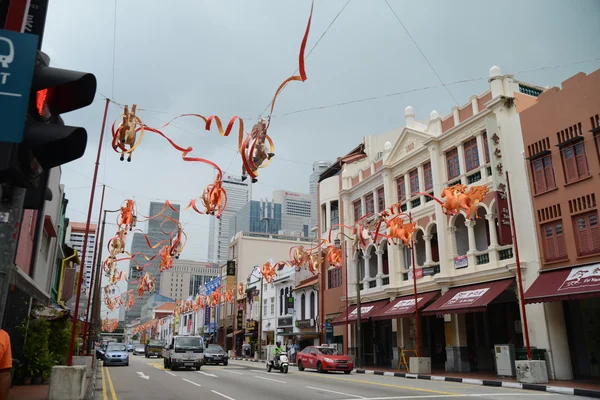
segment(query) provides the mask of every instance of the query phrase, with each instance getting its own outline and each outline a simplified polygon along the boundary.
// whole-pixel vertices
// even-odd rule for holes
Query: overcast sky
[[[106,96],[121,104],[136,104],[147,111],[138,113],[146,125],[159,126],[180,113],[218,114],[226,123],[233,114],[244,118],[249,129],[269,103],[277,86],[297,69],[299,47],[310,10],[311,0],[199,0],[156,2],[137,0],[50,0],[43,47],[56,66],[95,73],[99,89],[92,107],[63,116],[67,124],[83,126],[88,130],[88,145],[85,157],[64,166],[62,178],[69,201],[67,216],[73,221],[85,221]],[[408,105],[414,106],[417,119],[427,119],[433,109],[447,116],[455,103],[384,0],[351,0],[306,60],[307,82],[292,82],[279,97],[269,132],[275,143],[276,156],[271,166],[260,171],[259,182],[253,186],[253,199],[270,198],[272,190],[281,189],[306,193],[313,160],[334,160],[359,144],[364,136],[401,128],[404,123],[403,109]],[[590,72],[600,68],[600,61],[575,62],[600,58],[600,2],[596,0],[560,1],[556,0],[458,1],[388,1],[450,92],[462,106],[470,96],[487,90],[488,71],[493,64],[523,80],[540,85],[557,85],[578,71]],[[150,200],[177,202],[184,207],[215,177],[212,168],[202,164],[184,163],[164,139],[149,133],[134,154],[132,163],[122,162],[109,145],[110,129],[106,129],[98,181],[107,185],[104,208],[116,210],[127,197],[136,199],[140,213],[146,214]],[[242,162],[236,152],[237,137],[221,138],[216,131],[206,132],[200,119],[181,119],[163,131],[182,146],[193,146],[195,156],[210,158],[229,173],[240,174]],[[182,258],[203,260],[207,257],[209,217],[186,211],[180,216],[190,239]],[[348,0],[316,0],[307,55]],[[108,126],[119,116],[120,107],[110,104]],[[289,114],[297,111],[370,98],[350,104]],[[101,186],[97,189],[92,222],[97,220]],[[107,234],[116,230],[113,224]]]

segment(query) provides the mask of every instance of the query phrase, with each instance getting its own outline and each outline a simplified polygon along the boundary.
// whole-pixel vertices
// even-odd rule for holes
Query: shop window
[[[280,304],[279,311],[279,315],[282,316],[284,311],[284,306],[285,302],[284,297],[284,288],[280,289],[280,296],[279,306]]]
[[[331,221],[330,219],[331,227],[335,225],[339,224],[339,214],[338,201],[336,200],[337,201],[332,201],[330,207],[330,215]]]
[[[457,147],[445,153],[446,154],[447,170],[448,176],[448,180],[454,179],[460,175],[460,169],[458,153]]]
[[[385,202],[384,189],[385,188],[381,187],[377,189],[377,201],[378,207],[377,211],[380,212],[382,212],[385,208]]]
[[[479,157],[477,145],[477,140],[478,139],[474,138],[464,143],[464,149],[466,169],[467,172],[479,167]]]
[[[306,318],[306,297],[304,293],[302,293],[301,298],[301,320],[305,320]]]
[[[544,237],[544,243],[545,257],[546,261],[554,261],[567,258],[567,253],[563,229],[562,221],[557,222],[553,222],[542,225],[542,229]]]
[[[353,204],[354,216],[354,221],[358,221],[361,218],[362,214],[362,209],[361,202],[360,200],[356,200]]]
[[[423,168],[425,191],[430,191],[433,187],[432,174],[431,167],[431,163],[429,162],[425,164],[424,164]]]
[[[483,140],[485,155],[485,162],[486,164],[490,162],[489,149],[489,145],[488,141],[487,132],[484,132],[483,135]]]
[[[403,203],[406,199],[406,189],[404,176],[402,176],[397,179],[397,187],[398,201],[399,203]]]
[[[342,286],[342,272],[341,268],[334,268],[328,271],[328,289],[336,288]]]
[[[409,176],[409,178],[410,191],[411,191],[410,197],[413,197],[415,193],[419,192],[420,191],[418,177],[418,170],[417,169],[410,171]]]
[[[587,255],[600,253],[600,227],[598,224],[598,215],[597,211],[586,213],[574,217],[574,230],[577,237],[577,241],[578,255],[582,256]]]
[[[542,193],[556,188],[556,186],[551,155],[546,155],[548,156],[531,161],[532,174],[534,183],[534,190],[536,194]]]
[[[316,317],[316,298],[314,290],[310,295],[310,317],[311,319]]]
[[[374,197],[372,193],[369,193],[369,194],[365,196],[365,214],[373,214],[375,210],[374,209]]]
[[[327,221],[326,204],[322,204],[321,207],[321,218],[322,232],[326,232],[327,230]]]
[[[573,144],[563,147],[561,152],[562,156],[566,182],[569,183],[573,182],[585,177],[589,176],[589,172],[585,150],[585,146],[583,142]]]

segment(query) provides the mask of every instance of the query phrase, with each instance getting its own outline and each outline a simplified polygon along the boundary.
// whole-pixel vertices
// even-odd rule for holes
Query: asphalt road
[[[352,400],[360,399],[369,400],[424,399],[483,399],[508,400],[512,398],[525,399],[546,399],[550,400],[585,399],[581,397],[498,387],[487,387],[457,383],[422,380],[413,380],[373,375],[333,373],[321,374],[307,370],[300,372],[292,366],[287,374],[276,372],[268,373],[263,363],[230,362],[228,366],[203,366],[201,371],[189,370],[180,370],[173,372],[164,369],[162,359],[147,359],[142,356],[131,356],[130,366],[126,367],[110,367],[102,369],[102,384],[104,388],[102,397],[96,396],[100,400],[183,400],[200,398],[204,400]]]

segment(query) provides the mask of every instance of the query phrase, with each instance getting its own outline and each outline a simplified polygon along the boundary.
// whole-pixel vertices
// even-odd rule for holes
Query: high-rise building
[[[161,282],[160,294],[178,300],[182,300],[199,294],[201,288],[208,282],[216,276],[220,275],[221,271],[218,264],[188,260],[174,260],[173,268],[167,271],[162,272],[160,278]]]
[[[90,224],[88,235],[88,239],[86,247],[86,252],[84,263],[85,263],[84,274],[84,288],[86,294],[88,289],[89,290],[93,264],[93,259],[96,242],[96,232],[97,226],[94,224]],[[84,258],[82,254],[83,250],[84,237],[86,232],[86,224],[77,222],[69,222],[66,234],[66,243],[78,252],[80,259]]]
[[[223,187],[227,194],[228,201],[227,206],[220,219],[215,218],[211,218],[209,224],[208,260],[219,264],[220,265],[226,262],[228,256],[229,230],[231,219],[249,200],[249,185],[248,181],[244,181],[239,177],[231,175],[224,175],[222,188]]]
[[[282,221],[282,205],[273,201],[263,200],[258,201],[252,200],[242,207],[230,220],[229,241],[233,238],[235,234],[241,231],[246,232],[250,232],[276,234],[280,233]]]
[[[162,246],[158,246],[154,249],[149,247],[143,233],[138,232],[134,232],[132,240],[131,250],[131,254],[139,254],[130,261],[128,280],[129,278],[128,289],[136,291],[138,283],[133,281],[148,272],[156,278],[156,283],[155,292],[160,293],[160,287],[161,283],[160,274],[160,258],[158,257],[150,261],[146,260],[141,253],[145,255],[149,258],[158,254]],[[171,221],[162,217],[159,217],[148,220],[147,224],[147,237],[151,244],[154,245],[164,240],[169,240],[169,235],[162,232],[172,233],[176,228],[175,224]],[[173,209],[160,202],[151,202],[148,216],[155,216],[159,214],[178,220],[180,216],[180,205],[176,204],[171,204]],[[136,301],[133,307],[126,312],[126,323],[140,317],[142,306],[153,293],[145,293],[143,298],[139,299],[136,292]],[[141,271],[136,268],[138,266],[146,265]]]
[[[312,203],[312,213],[310,225],[310,231],[317,226],[318,210],[318,188],[319,178],[321,174],[331,166],[334,162],[326,161],[317,161],[313,163],[313,171],[309,179],[309,192],[311,197]]]
[[[281,226],[280,233],[284,235],[310,237],[312,216],[313,211],[311,195],[292,192],[281,190],[277,190],[273,192],[273,201],[282,205]]]

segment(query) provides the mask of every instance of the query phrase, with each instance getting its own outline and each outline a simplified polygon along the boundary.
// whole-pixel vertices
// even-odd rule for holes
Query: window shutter
[[[567,258],[567,251],[564,233],[562,229],[562,224],[557,224],[555,227],[555,240],[556,258],[558,259]]]
[[[552,226],[546,225],[544,228],[546,255],[546,259],[549,261],[556,259],[555,242],[554,234],[554,230]]]
[[[544,176],[544,172],[542,166],[542,161],[538,159],[533,161],[531,166],[532,166],[535,188],[535,193],[541,193],[547,190],[546,183]]]
[[[573,153],[573,147],[568,147],[563,150],[563,157],[565,169],[566,178],[567,182],[572,182],[578,178],[576,160],[575,162],[575,157]]]
[[[588,225],[587,216],[580,216],[576,218],[576,227],[578,236],[579,248],[579,255],[589,254],[591,251],[591,243],[590,230]]]
[[[589,171],[586,158],[585,148],[583,143],[579,143],[574,146],[575,160],[577,170],[577,174],[578,178],[585,177],[589,176]]]
[[[406,192],[404,177],[403,175],[402,177],[398,178],[397,182],[397,186],[398,202],[401,203],[405,201],[406,199],[406,195],[405,190]]]
[[[543,159],[544,175],[545,176],[546,188],[547,190],[556,188],[556,185],[554,175],[552,160],[551,156],[549,155]]]
[[[597,211],[593,213],[588,215],[588,222],[590,231],[591,241],[591,250],[593,253],[600,252],[600,226],[598,223],[598,218]]]

